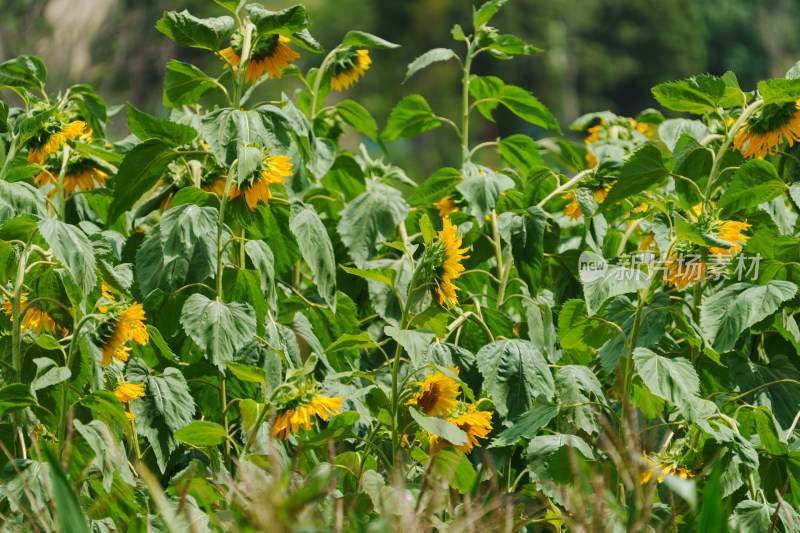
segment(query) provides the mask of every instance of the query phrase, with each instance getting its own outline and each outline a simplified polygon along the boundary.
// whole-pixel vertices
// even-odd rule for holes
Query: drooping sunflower
[[[235,185],[231,187],[230,198],[232,199],[244,194],[245,200],[250,210],[254,211],[259,201],[263,201],[266,204],[272,197],[269,187],[270,184],[285,184],[284,178],[293,175],[291,170],[293,166],[290,162],[290,157],[282,155],[266,157],[264,167],[257,176],[251,182],[248,186],[243,184],[241,189]]]
[[[420,387],[419,391],[407,402],[407,405],[417,405],[426,416],[442,416],[450,414],[458,404],[456,399],[460,393],[460,384],[456,381],[443,373],[437,371],[432,374],[427,375],[423,381],[416,382],[416,385]]]
[[[758,115],[750,118],[738,133],[733,144],[742,154],[745,159],[755,158],[762,159],[768,155],[773,155],[777,153],[780,146],[786,141],[790,147],[796,142],[800,141],[800,100],[787,102],[768,104],[761,109]]]
[[[41,335],[43,331],[47,333],[55,333],[58,329],[65,335],[67,330],[57,325],[54,319],[45,311],[34,306],[28,306],[21,321],[21,332],[28,330],[35,331],[37,335]],[[5,316],[12,316],[13,321],[13,309],[12,302],[8,300],[3,300],[2,305]],[[20,299],[20,310],[23,311],[28,303],[28,292],[22,292]]]
[[[459,207],[455,202],[450,196],[444,196],[440,201],[432,203],[439,211],[439,216],[443,218],[449,216],[451,213],[459,211]]]
[[[477,438],[486,439],[492,428],[491,423],[492,413],[488,411],[476,411],[477,407],[474,403],[467,407],[466,413],[453,418],[449,418],[448,421],[456,426],[467,434],[468,439],[466,443],[459,445],[455,445],[444,439],[435,435],[430,435],[429,439],[430,453],[433,454],[448,446],[452,446],[466,454],[471,452],[474,446],[480,446]]]
[[[657,476],[657,482],[662,484],[665,475],[673,475],[677,476],[681,479],[685,480],[691,477],[694,477],[694,473],[687,469],[675,466],[669,463],[660,463],[649,458],[647,454],[643,451],[644,458],[649,464],[648,468],[640,474],[639,480],[641,485],[648,483],[653,477],[656,468],[660,470]]]
[[[674,286],[681,289],[698,281],[705,281],[706,277],[707,266],[706,262],[700,259],[685,261],[683,254],[673,253],[666,262],[664,277],[669,286]]]
[[[655,233],[652,232],[645,235],[642,240],[638,247],[639,251],[645,252],[654,244]],[[658,248],[656,243],[656,245],[656,251]]]
[[[449,302],[458,305],[456,290],[461,290],[453,283],[465,269],[461,262],[470,256],[463,255],[469,248],[460,248],[462,241],[462,237],[457,228],[450,221],[446,216],[443,220],[443,228],[439,233],[443,256],[441,263],[437,268],[437,273],[439,273],[440,281],[436,289],[439,296],[439,304],[449,306]]]
[[[341,408],[343,396],[337,398],[320,395],[316,395],[310,401],[285,410],[277,415],[275,422],[272,428],[272,434],[273,438],[278,438],[282,440],[286,440],[290,433],[297,433],[301,425],[308,431],[313,425],[312,415],[315,415],[324,421]]]
[[[716,247],[710,247],[709,251],[714,254],[724,257],[731,257],[742,250],[742,246],[750,237],[741,233],[751,226],[745,222],[741,222],[729,220],[720,220],[715,223],[715,231],[718,237],[723,240],[732,243],[732,246],[728,249]]]
[[[372,62],[366,49],[356,49],[351,47],[342,51],[333,58],[330,68],[331,77],[330,82],[331,89],[341,92],[357,82],[359,78],[364,75],[365,71],[369,69]]]
[[[102,349],[102,366],[109,366],[114,358],[122,362],[126,361],[132,348],[127,344],[132,341],[145,346],[149,341],[149,336],[144,322],[146,318],[142,304],[134,303],[119,314],[117,318],[111,321],[106,335],[104,335],[104,343]]]
[[[54,153],[68,140],[74,139],[87,132],[87,126],[85,122],[80,120],[76,120],[66,124],[59,120],[56,122],[48,121],[38,134],[33,137],[28,143],[28,161],[39,165],[43,164],[50,154]]]
[[[99,187],[105,186],[106,180],[110,179],[109,175],[98,167],[93,161],[87,158],[81,158],[76,161],[69,161],[64,177],[64,191],[67,198],[74,193],[76,189],[83,191],[93,190]],[[35,182],[41,189],[49,184],[57,187],[59,171],[55,169],[46,169],[36,177]],[[56,192],[55,188],[48,193],[48,197],[53,197]]]
[[[291,42],[289,38],[282,35],[273,34],[262,37],[258,40],[250,55],[250,60],[247,65],[245,83],[257,83],[266,72],[269,79],[281,79],[283,75],[283,69],[288,68],[290,63],[301,56],[286,44]],[[243,51],[243,39],[241,33],[236,33],[231,39],[231,46],[218,52],[235,67],[240,67],[242,60],[241,55]],[[229,67],[226,63],[225,68]]]

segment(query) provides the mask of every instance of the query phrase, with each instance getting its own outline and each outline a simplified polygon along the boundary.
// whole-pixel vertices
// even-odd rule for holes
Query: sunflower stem
[[[309,111],[309,117],[312,123],[313,128],[313,122],[317,115],[317,103],[319,91],[321,87],[322,79],[323,79],[328,65],[333,57],[341,49],[337,46],[326,56],[319,68],[315,77],[314,84],[311,96],[311,107]]]
[[[229,169],[220,203],[217,231],[217,268],[216,291],[216,298],[218,303],[222,304],[222,284],[223,262],[224,249],[223,240],[224,215],[233,181],[234,172],[238,169],[238,159],[233,162]],[[224,371],[220,370],[219,374],[220,390],[219,388],[220,404],[220,412],[224,428],[227,436],[228,432],[227,414],[225,409],[226,405],[226,384]],[[230,449],[230,442],[226,440],[224,451],[224,458],[227,470],[230,472],[231,468]],[[249,39],[246,39],[246,46],[249,46]]]
[[[402,348],[399,342],[396,347],[392,370],[392,440],[393,460],[395,459],[399,450],[398,420],[399,408],[399,382],[398,384],[399,365]],[[424,254],[413,273],[409,288],[407,299],[404,305],[400,325],[401,330],[406,328],[408,324],[411,305],[412,301],[415,296],[418,289],[417,285],[422,268],[422,266],[425,262],[425,256]]]
[[[62,162],[58,177],[57,186],[58,203],[56,215],[58,220],[63,221],[65,217],[66,195],[64,185],[65,178],[70,149],[68,144],[64,143],[63,149]]]
[[[245,24],[243,29],[244,41],[243,40],[242,54],[238,74],[235,79],[235,107],[239,109],[245,83],[246,70],[250,60],[251,47],[252,41],[252,35],[255,28],[253,24],[249,22]]]
[[[19,135],[12,136],[12,140],[4,162],[2,167],[0,170],[0,180],[4,180],[8,170],[12,162],[15,158],[18,150],[18,144],[17,146]]]
[[[735,135],[747,121],[763,104],[763,100],[757,100],[745,108],[739,118],[726,133],[725,138],[719,149],[714,156],[703,201],[701,214],[706,211],[710,204],[710,199],[713,192],[713,186],[718,176],[720,163],[732,141],[734,140]]]
[[[469,162],[472,154],[469,148],[469,118],[470,114],[469,95],[470,73],[472,61],[475,53],[474,44],[467,37],[466,42],[468,47],[462,71],[463,75],[462,80],[462,126],[461,130],[462,144],[462,166]]]
[[[57,430],[58,450],[58,460],[62,461],[66,444],[65,440],[66,432],[68,408],[68,395],[70,383],[69,378],[62,383],[62,387],[59,408],[59,422]],[[77,315],[75,315],[72,337],[67,355],[66,364],[66,368],[70,369],[72,365],[80,331],[85,323],[90,319],[95,318],[95,315],[88,315],[83,317],[77,321]]]

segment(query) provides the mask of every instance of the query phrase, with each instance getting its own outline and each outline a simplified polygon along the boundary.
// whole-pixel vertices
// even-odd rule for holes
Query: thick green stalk
[[[393,460],[399,450],[398,420],[399,408],[399,388],[398,378],[400,358],[402,350],[402,346],[398,343],[396,349],[392,369],[392,438]],[[419,263],[412,276],[409,288],[407,299],[404,306],[400,324],[400,329],[405,329],[408,323],[411,305],[418,289],[417,285],[422,267],[425,261],[424,254]]]
[[[8,170],[11,164],[15,157],[19,147],[17,145],[18,140],[18,136],[13,136],[6,158],[0,171],[0,180],[4,180]]]
[[[66,445],[66,432],[68,408],[68,396],[70,381],[69,379],[61,383],[61,392],[59,406],[59,421],[57,429],[58,451],[58,456],[60,462],[63,458],[63,456]],[[79,334],[84,324],[90,319],[95,318],[95,315],[88,315],[78,320],[74,320],[74,328],[67,355],[66,364],[66,368],[71,368],[73,363],[75,351],[77,349]]]
[[[468,48],[462,72],[463,73],[462,82],[462,126],[461,130],[462,142],[462,157],[463,165],[470,161],[469,136],[469,117],[470,113],[469,98],[470,71],[474,53],[473,43],[467,40]]]

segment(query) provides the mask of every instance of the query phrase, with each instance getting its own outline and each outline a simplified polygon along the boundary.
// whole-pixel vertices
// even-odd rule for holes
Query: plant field
[[[167,62],[161,110],[106,104],[89,85],[50,87],[43,60],[28,54],[0,63],[0,438],[0,531],[125,532],[283,531],[800,532],[800,228],[800,66],[754,87],[740,87],[733,71],[660,84],[651,90],[659,106],[629,118],[601,110],[564,126],[528,89],[503,82],[514,57],[541,51],[491,24],[506,0],[491,0],[472,9],[472,27],[452,27],[452,48],[436,48],[411,61],[397,85],[435,64],[461,72],[459,116],[441,116],[420,93],[399,100],[384,125],[347,93],[386,55],[404,53],[397,45],[373,34],[350,30],[333,50],[324,50],[312,35],[311,15],[302,4],[273,12],[256,3],[214,0],[210,19],[177,9],[152,22],[165,38],[218,59],[213,73],[174,59]],[[399,139],[439,136],[459,138],[461,148],[432,176],[411,176],[394,154]],[[502,111],[527,123],[525,131],[487,141],[476,133]],[[109,121],[127,122],[128,137],[106,137]],[[289,95],[269,87],[277,77],[297,81]],[[472,71],[477,56],[497,75],[478,76]],[[318,58],[307,72],[293,66],[301,56]]]

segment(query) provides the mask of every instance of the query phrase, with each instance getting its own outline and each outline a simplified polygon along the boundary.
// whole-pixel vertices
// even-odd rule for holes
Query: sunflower
[[[290,433],[297,433],[301,425],[307,430],[311,429],[313,422],[312,415],[316,415],[323,420],[326,420],[333,414],[341,408],[343,396],[336,398],[321,395],[317,395],[307,403],[286,410],[278,415],[272,428],[272,434],[273,438],[278,438],[282,440],[286,440]]]
[[[284,69],[289,67],[289,63],[301,56],[285,44],[290,42],[290,38],[280,35],[272,34],[261,38],[257,42],[251,53],[245,76],[245,83],[257,83],[266,71],[269,79],[282,78]],[[238,33],[232,37],[230,47],[220,50],[219,54],[228,60],[233,67],[239,67],[242,61],[242,35]]]
[[[795,142],[800,141],[800,100],[787,102],[768,104],[762,108],[758,116],[749,119],[745,125],[741,128],[734,140],[734,147],[741,152],[744,158],[757,158],[762,159],[768,155],[773,155],[777,153],[780,145],[786,141],[791,147]]]
[[[432,204],[439,210],[439,216],[443,218],[449,216],[451,213],[459,211],[459,208],[453,199],[450,196],[446,196],[439,201]]]
[[[69,123],[65,126],[57,131],[48,131],[50,128],[45,127],[40,133],[33,137],[29,143],[28,161],[39,165],[43,164],[49,155],[55,152],[68,140],[74,139],[83,134],[88,130],[85,121],[77,120]]]
[[[715,221],[715,231],[718,238],[734,244],[728,249],[713,247],[708,248],[710,252],[723,257],[731,257],[742,250],[742,245],[750,238],[741,233],[752,225],[745,222],[740,222],[728,220]]]
[[[645,235],[638,247],[638,250],[644,252],[648,250],[654,244],[655,233],[652,232]],[[656,245],[656,251],[658,248],[656,243]]]
[[[665,264],[665,279],[669,286],[674,286],[681,289],[698,281],[704,281],[706,277],[707,264],[703,261],[699,260],[684,262],[682,253],[679,258],[678,253],[673,253]]]
[[[118,398],[121,403],[127,403],[132,400],[144,396],[144,384],[135,384],[126,382],[122,382],[114,391],[114,395]]]
[[[41,335],[43,331],[47,333],[54,333],[60,329],[63,335],[67,335],[67,330],[57,325],[53,318],[45,311],[33,306],[28,306],[22,319],[21,324],[21,332],[28,330],[35,331],[37,335]],[[13,309],[12,302],[8,300],[3,300],[2,305],[5,316],[12,316],[13,321]],[[23,292],[20,297],[20,311],[25,310],[28,300],[28,292]]]
[[[64,191],[67,198],[78,189],[82,191],[94,190],[99,187],[105,186],[106,180],[111,178],[106,172],[96,167],[89,159],[81,159],[76,162],[70,162],[67,167],[64,177]],[[58,185],[58,171],[50,170],[46,169],[35,178],[36,183],[40,189],[51,183],[54,187]],[[55,195],[56,189],[54,188],[47,195],[51,197]]]
[[[455,226],[450,221],[446,216],[443,220],[443,229],[439,232],[440,242],[443,247],[443,253],[444,257],[442,262],[439,266],[441,283],[436,289],[439,296],[439,305],[446,305],[449,309],[449,302],[453,302],[456,306],[458,304],[456,291],[460,289],[453,284],[453,280],[457,279],[465,269],[461,262],[470,256],[463,255],[469,248],[459,248],[462,243],[462,237]]]
[[[458,404],[456,399],[460,392],[460,384],[456,381],[443,373],[437,371],[432,374],[427,375],[424,381],[415,382],[420,387],[419,391],[407,403],[407,405],[415,405],[419,407],[426,416],[440,416],[450,414]]]
[[[125,343],[132,341],[145,346],[149,341],[149,335],[144,323],[145,313],[141,304],[134,303],[119,315],[117,319],[111,323],[111,330],[104,343],[102,350],[102,365],[107,366],[111,364],[112,358],[122,362],[126,361],[132,348]]]
[[[648,140],[652,140],[655,136],[655,130],[652,124],[641,122],[632,121],[634,128],[638,131],[645,135]]]
[[[260,172],[260,177],[252,182],[248,187],[241,189],[234,185],[230,192],[230,198],[232,199],[237,197],[244,193],[246,203],[251,211],[254,211],[259,201],[263,201],[265,205],[272,196],[269,188],[269,184],[285,184],[284,178],[293,174],[291,170],[293,166],[290,162],[290,157],[282,155],[272,156],[267,158],[266,169]]]
[[[459,445],[455,445],[444,439],[435,435],[430,435],[429,439],[430,453],[433,454],[448,446],[452,446],[466,454],[471,452],[474,446],[480,446],[477,438],[486,439],[492,428],[491,423],[492,413],[488,411],[476,411],[476,405],[472,404],[467,408],[467,412],[463,415],[448,419],[449,422],[455,425],[467,434],[468,440],[463,444]]]
[[[652,478],[654,474],[654,468],[657,467],[660,471],[657,476],[657,482],[662,484],[665,475],[674,475],[683,480],[694,477],[694,473],[687,469],[674,466],[668,463],[659,463],[650,459],[644,451],[643,452],[644,459],[652,466],[648,466],[648,469],[642,472],[639,480],[641,485],[648,483]]]
[[[372,62],[367,49],[359,49],[349,48],[340,52],[339,57],[335,58],[330,69],[331,74],[330,85],[331,89],[341,92],[357,82],[359,78],[364,75],[365,71],[369,69]]]

